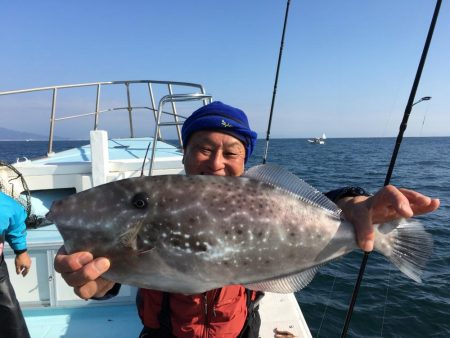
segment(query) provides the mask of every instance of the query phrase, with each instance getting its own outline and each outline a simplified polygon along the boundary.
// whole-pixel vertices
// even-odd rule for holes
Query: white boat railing
[[[190,101],[203,100],[205,104],[210,102],[212,97],[211,95],[203,94],[170,94],[172,95],[167,95],[161,98],[159,102],[157,115],[156,118],[156,125],[154,135],[154,141],[152,145],[152,149],[149,170],[149,176],[152,176],[153,172],[153,167],[155,156],[156,142],[160,133],[160,128],[163,126],[176,126],[177,128],[180,146],[183,147],[179,126],[185,121],[180,121],[176,112],[176,108],[175,106],[176,102],[183,102]],[[161,122],[161,117],[164,112],[163,108],[166,103],[171,103],[175,121],[173,122]]]
[[[176,127],[179,144],[182,146],[180,125],[182,124],[181,118],[186,118],[177,113],[176,101],[199,100],[203,100],[204,105],[209,102],[210,96],[205,95],[205,91],[202,85],[193,83],[172,81],[144,80],[127,80],[123,81],[96,82],[76,84],[52,86],[0,92],[0,96],[48,91],[52,91],[52,98],[50,116],[50,126],[47,156],[53,155],[53,147],[55,126],[56,122],[89,116],[93,116],[93,130],[98,130],[100,115],[103,113],[120,110],[128,111],[129,132],[131,139],[135,137],[133,122],[133,110],[141,109],[152,111],[156,126],[155,129],[155,140],[162,139],[160,127],[162,114],[173,115],[174,121],[171,125]],[[62,117],[57,117],[57,99],[59,91],[70,89],[84,87],[91,87],[96,90],[95,103],[95,111],[90,111]],[[112,107],[104,109],[100,109],[101,105],[101,96],[102,88],[106,86],[123,86],[126,92],[127,106]],[[147,87],[149,101],[149,105],[139,106],[132,105],[131,94],[132,85],[143,85]],[[157,109],[156,104],[156,96],[152,87],[156,85],[166,87],[166,91],[167,95],[163,96],[164,104],[159,103]],[[174,92],[174,87],[176,87],[184,92],[185,99],[181,100]],[[162,111],[162,106],[167,103],[171,103],[171,111]],[[171,101],[171,97],[176,99]],[[193,89],[195,90],[189,93]]]

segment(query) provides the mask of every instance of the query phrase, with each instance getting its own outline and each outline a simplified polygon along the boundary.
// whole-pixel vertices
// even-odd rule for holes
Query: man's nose
[[[210,157],[209,162],[210,168],[215,171],[216,171],[220,170],[224,168],[225,159],[222,153],[220,152],[213,152]]]

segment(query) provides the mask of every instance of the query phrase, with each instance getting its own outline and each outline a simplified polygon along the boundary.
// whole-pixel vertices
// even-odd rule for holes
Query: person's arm
[[[31,260],[27,252],[26,233],[26,227],[25,220],[27,215],[24,209],[20,204],[13,200],[12,200],[11,213],[9,219],[9,225],[5,234],[5,238],[13,250],[16,256],[15,259],[15,265],[16,273],[20,274],[24,277],[27,275],[31,266]]]
[[[391,185],[382,188],[372,196],[366,196],[362,195],[356,196],[343,196],[334,202],[342,209],[346,219],[352,223],[355,227],[358,244],[362,250],[368,252],[373,250],[374,234],[374,224],[380,224],[401,218],[407,218],[431,212],[435,210],[439,207],[440,203],[439,199],[433,199],[418,192],[409,189],[397,188]]]
[[[107,258],[101,257],[94,259],[91,253],[87,252],[79,252],[71,254],[67,254],[64,247],[61,247],[56,255],[54,263],[55,270],[60,273],[68,285],[73,287],[76,295],[83,299],[102,299],[111,291],[113,293],[119,290],[120,287],[115,287],[115,283],[100,277],[110,268],[110,262]]]
[[[9,205],[11,210],[8,212],[9,218],[9,224],[6,230],[5,235],[5,239],[13,250],[16,255],[20,254],[27,251],[26,234],[26,229],[25,220],[27,216],[25,211],[23,207],[11,198]]]

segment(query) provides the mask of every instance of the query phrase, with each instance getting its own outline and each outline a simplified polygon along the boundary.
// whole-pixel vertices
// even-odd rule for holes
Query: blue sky
[[[235,0],[219,1],[183,0],[77,1],[3,1],[0,5],[0,91],[60,84],[131,79],[175,80],[202,83],[213,98],[244,109],[260,137],[265,137],[286,2],[279,0]],[[372,1],[350,0],[292,0],[290,9],[271,137],[311,137],[326,133],[328,137],[396,136],[413,81],[435,5],[432,0],[382,0]],[[432,96],[432,100],[414,106],[406,136],[450,136],[450,3],[444,0],[416,98]],[[13,115],[2,118],[1,126],[46,134],[48,117],[42,117]],[[0,114],[8,115],[0,105]]]

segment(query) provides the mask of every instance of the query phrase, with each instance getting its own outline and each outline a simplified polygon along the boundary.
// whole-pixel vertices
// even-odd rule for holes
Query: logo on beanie
[[[222,119],[221,123],[223,127],[228,128],[232,127],[232,125],[223,120]]]

